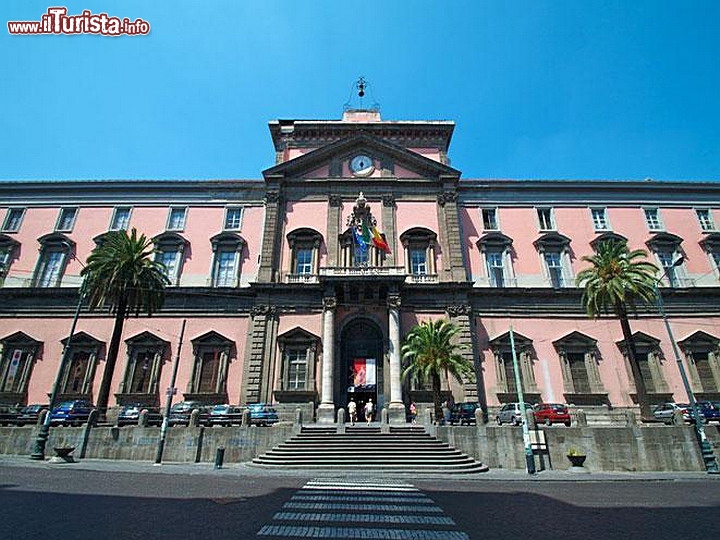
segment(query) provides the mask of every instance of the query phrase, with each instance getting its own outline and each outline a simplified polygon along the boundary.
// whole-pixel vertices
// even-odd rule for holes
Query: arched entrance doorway
[[[384,338],[382,332],[376,323],[366,318],[358,318],[347,325],[343,330],[341,336],[341,355],[338,382],[336,388],[335,403],[345,408],[352,397],[356,401],[359,419],[364,419],[362,412],[364,404],[370,399],[376,404],[376,418],[380,418],[378,412],[385,404],[383,367],[384,349]]]

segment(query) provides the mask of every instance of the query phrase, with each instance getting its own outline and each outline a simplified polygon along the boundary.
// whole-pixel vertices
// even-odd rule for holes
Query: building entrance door
[[[339,391],[337,404],[346,409],[350,399],[354,399],[357,407],[358,420],[365,421],[364,406],[368,401],[372,399],[377,419],[377,411],[383,406],[385,399],[383,387],[383,356],[384,352],[382,333],[375,323],[366,319],[358,319],[347,326],[343,331],[341,338],[342,350],[340,372],[342,379],[337,386]]]

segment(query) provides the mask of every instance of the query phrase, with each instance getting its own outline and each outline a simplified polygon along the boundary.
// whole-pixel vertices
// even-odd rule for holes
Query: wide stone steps
[[[347,426],[344,432],[338,433],[337,427],[317,426],[304,426],[300,433],[253,460],[252,466],[272,468],[313,469],[338,469],[419,473],[469,473],[486,472],[488,468],[460,451],[431,436],[421,426],[396,427],[392,426],[384,433],[379,426]]]

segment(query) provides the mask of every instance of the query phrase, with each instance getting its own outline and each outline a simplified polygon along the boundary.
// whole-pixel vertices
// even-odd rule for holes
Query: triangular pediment
[[[388,141],[362,132],[337,141],[265,170],[263,174],[266,179],[273,178],[348,178],[343,165],[356,155],[366,155],[372,158],[378,170],[384,169],[386,165],[391,163],[393,172],[390,177],[436,178],[441,176],[460,179],[460,171]]]

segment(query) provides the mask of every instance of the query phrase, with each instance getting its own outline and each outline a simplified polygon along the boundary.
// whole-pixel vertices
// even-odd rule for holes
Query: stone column
[[[336,297],[325,297],[323,300],[323,344],[322,365],[321,388],[321,402],[318,408],[317,415],[317,423],[334,423],[335,419],[335,411],[333,393],[334,355],[334,317],[336,305]]]
[[[396,424],[406,422],[405,407],[402,400],[401,361],[400,310],[401,300],[399,294],[389,294],[388,299],[389,339],[390,389],[389,422]]]

